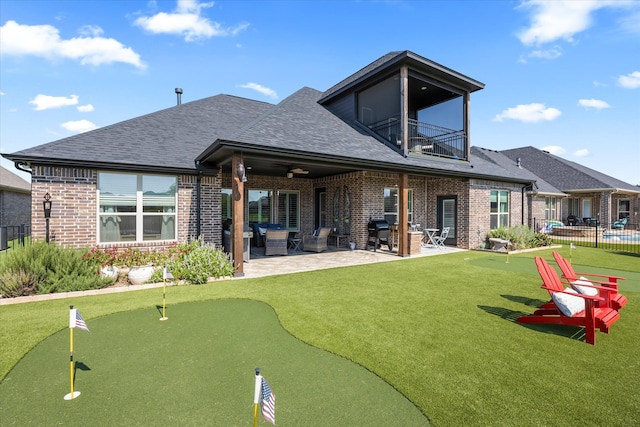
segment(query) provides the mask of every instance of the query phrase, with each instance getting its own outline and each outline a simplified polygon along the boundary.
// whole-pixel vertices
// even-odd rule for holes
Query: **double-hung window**
[[[509,192],[502,190],[491,190],[490,197],[490,228],[493,229],[500,227],[507,227],[509,224]]]
[[[557,219],[557,198],[555,197],[545,197],[545,219],[548,220],[553,220]]]
[[[98,175],[98,242],[103,243],[126,241],[136,242],[160,240],[176,240],[177,177],[169,176],[100,172]]]
[[[282,191],[278,191],[278,223],[284,228],[290,231],[300,231],[300,214],[299,203],[300,197],[298,191]]]
[[[398,188],[384,188],[384,219],[390,224],[397,224],[399,215],[398,206]],[[413,223],[413,189],[408,189],[408,203],[407,210],[409,223]]]

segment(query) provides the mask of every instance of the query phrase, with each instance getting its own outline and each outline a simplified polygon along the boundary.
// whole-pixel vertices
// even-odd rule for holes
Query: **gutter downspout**
[[[199,172],[197,176],[196,195],[196,228],[197,238],[200,238],[201,234],[201,182],[202,172]]]

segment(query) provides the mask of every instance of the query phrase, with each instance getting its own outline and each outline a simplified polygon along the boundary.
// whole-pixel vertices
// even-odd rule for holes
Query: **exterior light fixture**
[[[236,170],[236,175],[239,180],[244,183],[244,182],[248,182],[247,181],[244,164],[241,162],[240,161],[237,165]]]
[[[294,175],[294,173],[290,170],[288,170],[286,175],[288,179],[292,179]]]
[[[51,197],[49,193],[47,192],[44,197],[43,205],[44,215],[46,223],[46,229],[45,233],[46,233],[45,237],[46,243],[49,243],[49,222],[51,215],[51,210],[52,206]]]

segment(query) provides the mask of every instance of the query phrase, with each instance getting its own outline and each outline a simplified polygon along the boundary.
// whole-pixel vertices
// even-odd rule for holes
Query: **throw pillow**
[[[585,310],[585,303],[583,298],[576,296],[571,295],[567,293],[577,294],[577,292],[572,289],[568,288],[564,290],[568,293],[558,292],[555,292],[551,295],[554,302],[562,314],[568,317],[572,317],[577,314]]]
[[[592,296],[598,296],[598,291],[596,288],[592,287],[592,283],[588,281],[584,280],[578,280],[571,282],[571,287],[576,291],[581,294]]]

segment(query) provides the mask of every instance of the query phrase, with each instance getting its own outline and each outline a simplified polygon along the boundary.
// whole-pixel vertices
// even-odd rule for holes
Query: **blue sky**
[[[527,146],[538,147],[635,185],[640,184],[640,1],[322,1],[144,1],[126,0],[92,1],[58,1],[0,0],[0,153],[10,153],[173,106],[176,102],[175,87],[183,88],[182,103],[222,93],[276,103],[304,86],[325,90],[390,51],[409,50],[486,84],[485,89],[471,95],[471,145],[498,150]],[[0,164],[17,173],[12,163],[3,158]]]

